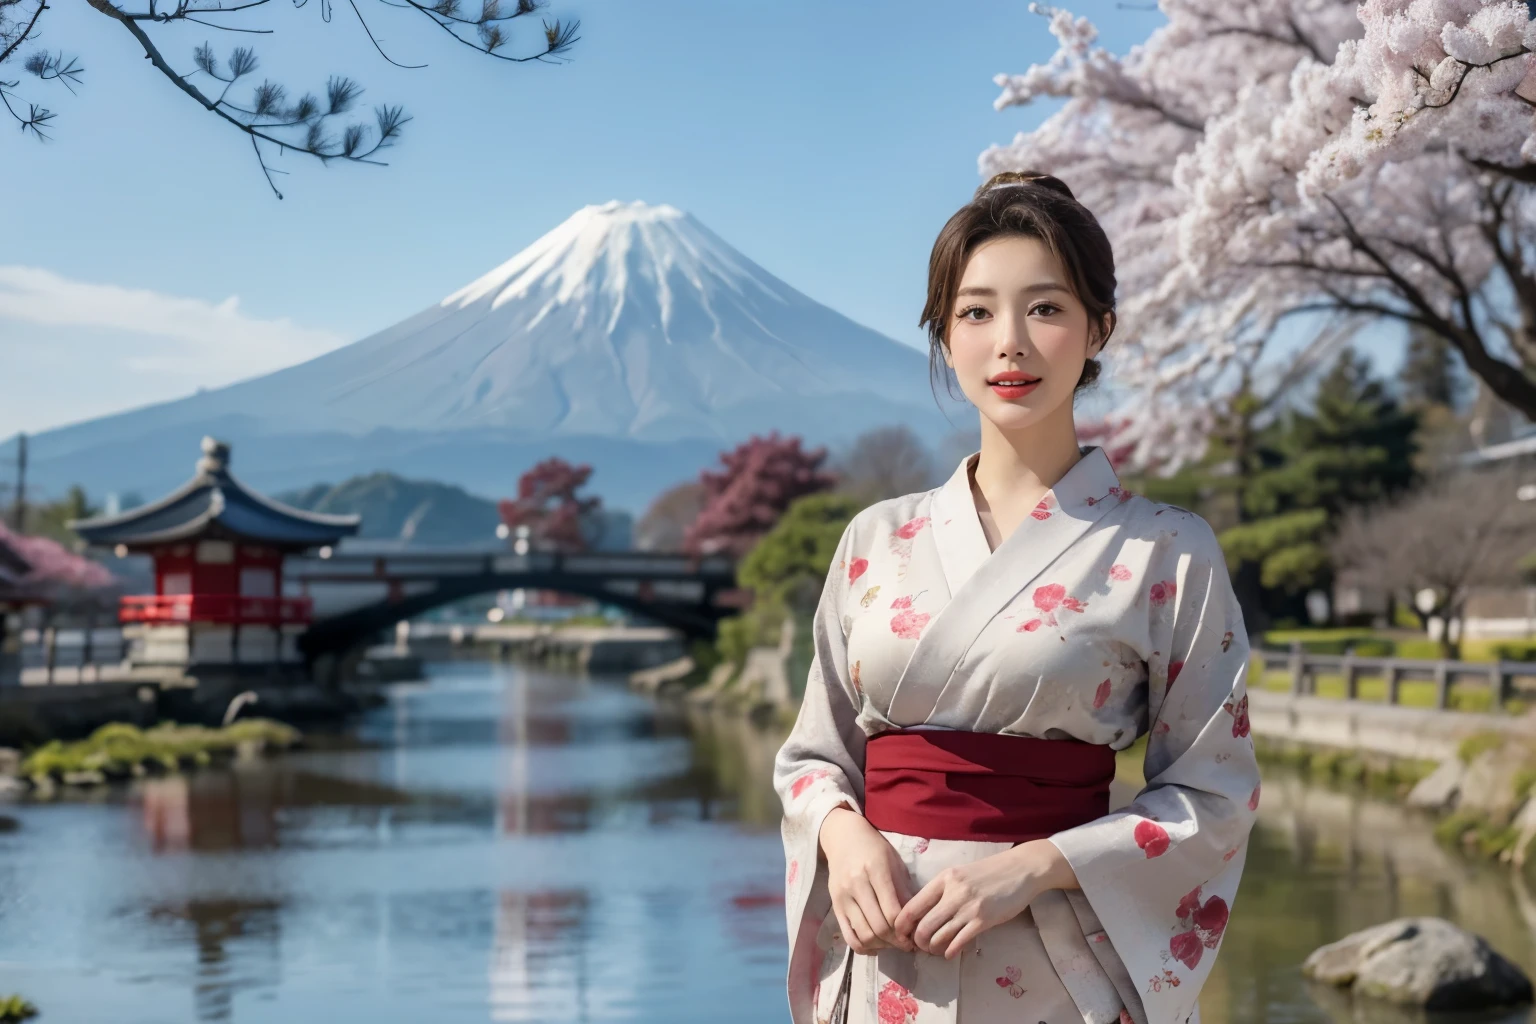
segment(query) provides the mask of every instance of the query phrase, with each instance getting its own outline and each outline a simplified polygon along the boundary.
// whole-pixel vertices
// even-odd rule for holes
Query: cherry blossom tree
[[[1535,183],[1536,33],[1523,0],[1161,0],[1167,23],[1122,58],[1095,45],[1096,30],[1088,20],[1038,4],[1060,46],[1051,60],[1017,75],[999,75],[999,110],[1051,96],[1067,101],[1038,128],[981,154],[981,173],[1035,167],[1061,176],[1099,217],[1117,246],[1121,322],[1110,351],[1115,380],[1131,393],[1125,439],[1135,441],[1137,461],[1173,466],[1200,453],[1209,435],[1282,357],[1277,344],[1297,337],[1299,348],[1283,353],[1286,372],[1309,366],[1369,322],[1385,319],[1444,337],[1496,395],[1531,416],[1536,411],[1536,279],[1530,186]]]
[[[706,470],[699,476],[705,492],[704,507],[683,540],[686,551],[703,554],[724,553],[741,558],[772,528],[795,499],[833,487],[837,477],[820,469],[827,456],[826,449],[803,450],[799,437],[781,437],[775,431],[766,437],[755,436],[720,457],[724,469],[717,471]]]
[[[593,471],[590,465],[575,466],[557,457],[552,457],[538,463],[519,478],[517,498],[498,502],[498,511],[503,522],[515,533],[519,527],[529,527],[529,539],[534,548],[573,551],[586,550],[587,538],[583,528],[600,506],[601,500],[596,497],[579,497],[576,492],[586,485]]]

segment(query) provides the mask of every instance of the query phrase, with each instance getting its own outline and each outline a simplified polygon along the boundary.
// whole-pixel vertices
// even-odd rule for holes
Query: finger
[[[902,909],[904,901],[899,897],[895,881],[889,872],[877,872],[870,880],[875,897],[878,901],[884,917],[889,924],[889,934],[886,940],[895,945],[905,945],[906,940],[895,927],[895,923]]]
[[[946,959],[953,959],[964,951],[964,948],[984,930],[979,919],[974,919],[963,927],[950,944],[944,955]]]
[[[856,890],[857,897],[866,920],[874,930],[876,937],[889,946],[898,945],[899,940],[891,923],[895,915],[887,913],[886,901],[881,899],[876,887],[881,880],[888,887],[889,879],[864,878]]]
[[[845,908],[845,912],[851,925],[852,937],[849,943],[856,953],[867,955],[873,952],[875,948],[872,944],[874,937],[860,908],[856,903],[850,900]]]
[[[919,923],[914,932],[913,939],[917,946],[927,952],[936,953],[936,948],[933,943],[933,938],[937,932],[953,918],[956,908],[954,903],[941,900]]]
[[[914,936],[916,928],[923,919],[941,900],[944,890],[944,885],[941,879],[935,878],[925,885],[917,894],[906,901],[895,922],[897,932],[909,938]]]
[[[951,943],[970,922],[958,915],[951,918],[934,931],[929,940],[929,951],[934,955],[946,955]]]
[[[899,904],[904,906],[912,897],[914,890],[912,875],[903,861],[893,848],[888,859],[890,864],[890,875],[897,900]]]
[[[843,910],[834,903],[833,911],[838,921],[840,933],[845,944],[851,948],[855,946],[856,942],[853,930]]]

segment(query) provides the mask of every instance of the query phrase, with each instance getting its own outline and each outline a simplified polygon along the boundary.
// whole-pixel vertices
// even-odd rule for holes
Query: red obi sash
[[[865,818],[879,830],[934,839],[1019,842],[1043,838],[1107,814],[1110,784],[1115,774],[1115,756],[1111,747],[1074,740],[1054,740],[997,734],[941,730],[895,730],[871,736],[865,750]]]

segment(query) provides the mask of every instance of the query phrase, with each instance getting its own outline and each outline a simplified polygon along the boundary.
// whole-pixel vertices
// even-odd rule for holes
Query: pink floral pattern
[[[1099,709],[1103,708],[1110,695],[1112,687],[1110,679],[1105,679],[1096,689],[1093,700],[1092,705],[1095,709]]]
[[[1166,828],[1151,820],[1143,819],[1135,826],[1133,837],[1138,847],[1144,851],[1146,857],[1150,859],[1166,853],[1170,845],[1170,840]]]
[[[867,571],[869,564],[868,558],[854,558],[848,565],[848,572],[850,585],[858,580]]]
[[[1229,907],[1225,900],[1213,894],[1202,902],[1201,887],[1196,887],[1180,899],[1176,909],[1176,915],[1180,921],[1187,921],[1190,926],[1187,930],[1177,933],[1170,939],[1169,950],[1173,957],[1192,969],[1201,961],[1203,949],[1216,949],[1229,919]]]
[[[1047,493],[1040,501],[1030,514],[1032,518],[1038,521],[1043,521],[1049,519],[1053,512],[1056,503],[1053,494]]]
[[[1004,968],[1004,975],[995,979],[998,986],[1008,991],[1013,998],[1019,999],[1028,991],[1018,983],[1020,983],[1022,976],[1022,972],[1017,966],[1009,965]]]
[[[1260,798],[1261,784],[1254,787],[1247,804],[1248,808],[1252,811],[1256,811],[1258,809]]]
[[[910,540],[916,536],[926,524],[931,521],[929,517],[917,517],[910,520],[894,531],[895,536],[905,540]]]
[[[931,617],[929,613],[916,611],[911,608],[915,596],[903,596],[895,599],[890,606],[898,611],[891,619],[891,629],[894,634],[904,639],[918,639]]]
[[[1058,609],[1081,613],[1087,608],[1087,603],[1067,595],[1066,588],[1060,584],[1047,584],[1035,589],[1032,596],[1033,602],[1037,610],[1041,612],[1041,617],[1029,620],[1017,627],[1017,632],[1033,632],[1043,625],[1055,627],[1059,625],[1055,613]]]
[[[791,785],[790,790],[792,798],[798,798],[812,785],[818,780],[829,777],[831,773],[830,769],[822,768],[815,768],[796,779]]]
[[[924,837],[918,839],[913,848],[915,854],[920,855],[924,853],[928,850],[930,843],[928,838]]]
[[[1110,580],[1120,582],[1127,581],[1132,578],[1132,572],[1128,566],[1118,563],[1111,566],[1108,575]]]
[[[861,662],[856,659],[850,667],[850,680],[856,693],[862,694],[862,688],[860,674],[860,670]]]
[[[786,877],[786,887],[792,887],[798,878],[798,870],[799,866],[797,860],[791,860],[788,866]]]
[[[1232,734],[1234,738],[1245,737],[1250,734],[1251,728],[1248,697],[1245,693],[1235,704],[1231,701],[1227,701],[1223,705],[1224,710],[1233,717]]]
[[[877,1006],[878,1014],[881,1024],[908,1024],[916,1020],[920,1008],[908,989],[894,981],[887,981],[878,994]]]
[[[1170,688],[1177,679],[1184,666],[1185,662],[1181,660],[1178,660],[1169,662],[1167,673],[1167,684]]]
[[[1154,582],[1149,591],[1150,602],[1155,606],[1161,606],[1174,599],[1176,595],[1176,582],[1172,580]]]

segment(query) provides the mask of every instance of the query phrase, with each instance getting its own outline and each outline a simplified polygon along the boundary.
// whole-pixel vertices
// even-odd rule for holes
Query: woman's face
[[[1088,311],[1067,287],[1068,278],[1046,245],[1037,238],[1011,235],[992,238],[975,249],[965,266],[948,324],[945,362],[952,368],[966,397],[1000,429],[1009,432],[1031,427],[1054,415],[1071,414],[1072,396],[1086,360],[1102,348],[1101,332],[1091,335]]]

